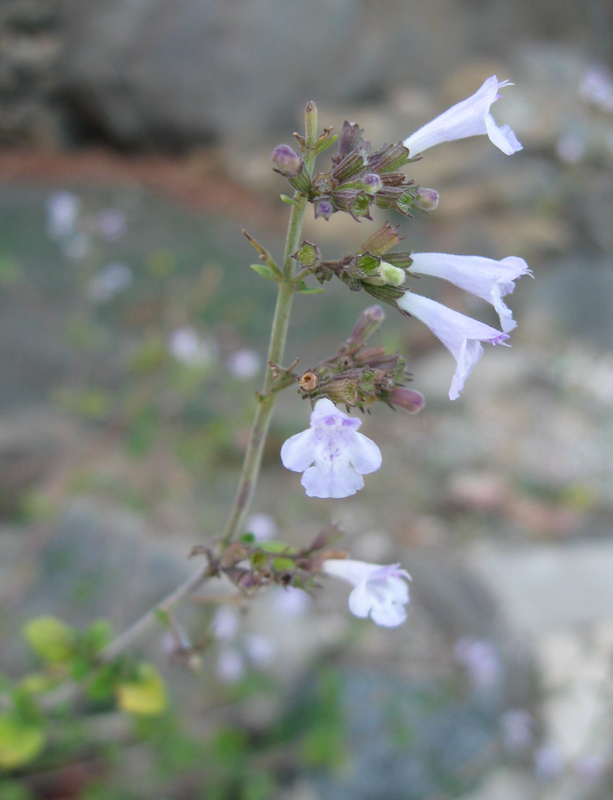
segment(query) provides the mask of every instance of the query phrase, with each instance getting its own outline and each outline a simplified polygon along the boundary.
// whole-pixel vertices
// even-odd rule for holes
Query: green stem
[[[261,464],[263,450],[276,398],[276,392],[268,392],[274,381],[273,372],[269,364],[265,375],[262,394],[259,398],[235,499],[221,543],[222,552],[230,543],[240,529],[254,493]],[[294,281],[295,263],[291,256],[299,248],[302,231],[302,226],[308,198],[296,192],[291,210],[285,247],[282,279],[280,283],[271,334],[268,356],[269,361],[279,365],[283,358],[295,285]],[[211,568],[205,568],[189,578],[110,643],[100,654],[100,662],[106,662],[115,658],[149,630],[159,617],[160,613],[169,613],[211,576]],[[314,103],[309,102],[305,111],[305,163],[310,175],[313,169],[317,136],[317,110]],[[58,697],[64,692],[69,697],[75,689],[75,683],[58,688]],[[55,701],[50,698],[52,706]]]

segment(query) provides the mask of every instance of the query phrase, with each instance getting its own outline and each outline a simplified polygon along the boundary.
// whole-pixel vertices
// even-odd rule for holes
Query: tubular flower
[[[362,421],[338,410],[328,398],[318,400],[311,415],[310,428],[289,438],[281,447],[281,459],[284,466],[293,471],[304,473],[301,482],[308,496],[324,498],[343,498],[354,494],[364,486],[363,475],[379,470],[382,461],[381,452],[375,443],[357,431]]]
[[[499,261],[479,256],[467,256],[436,253],[411,253],[412,263],[408,271],[415,274],[430,275],[448,280],[455,285],[485,300],[493,305],[499,316],[502,329],[506,334],[517,327],[511,312],[502,299],[505,295],[513,293],[514,281],[524,275],[532,273],[523,259],[515,256],[510,256]]]
[[[408,583],[410,576],[406,570],[400,568],[400,564],[383,566],[354,560],[327,559],[323,562],[322,571],[347,581],[355,587],[349,597],[349,608],[352,614],[361,618],[370,617],[378,625],[385,627],[395,627],[403,623],[407,616],[404,606],[409,602],[409,590]]]
[[[404,140],[403,145],[409,149],[410,156],[413,157],[439,143],[480,135],[487,134],[491,142],[508,156],[523,149],[509,125],[497,126],[490,112],[491,105],[500,98],[499,89],[511,85],[509,81],[499,82],[495,75],[487,79],[476,93],[453,106]]]
[[[480,358],[483,352],[481,341],[496,344],[502,343],[509,338],[507,334],[453,310],[437,302],[411,292],[407,292],[396,301],[398,306],[427,325],[434,334],[450,351],[456,360],[457,366],[449,392],[449,398],[453,400],[457,399],[466,379]]]

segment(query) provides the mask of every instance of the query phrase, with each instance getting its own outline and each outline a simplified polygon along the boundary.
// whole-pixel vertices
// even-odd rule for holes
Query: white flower
[[[506,295],[514,291],[514,281],[524,275],[532,273],[523,259],[515,256],[510,256],[500,261],[478,256],[467,256],[436,253],[412,253],[411,258],[413,262],[409,269],[410,273],[434,276],[445,279],[462,289],[468,291],[492,304],[499,315],[502,330],[507,333],[517,327],[511,312],[502,299]]]
[[[490,76],[478,91],[470,97],[456,104],[404,140],[403,145],[407,147],[412,157],[439,143],[485,134],[489,137],[490,141],[508,156],[523,148],[508,125],[498,127],[489,111],[492,104],[501,97],[498,90],[511,84],[507,81],[499,82],[496,76]]]
[[[450,351],[456,360],[457,366],[449,392],[449,398],[453,400],[457,399],[466,379],[483,353],[482,340],[494,345],[505,342],[509,335],[453,310],[435,301],[407,291],[404,296],[397,300],[398,306],[426,324],[437,337]]]
[[[190,367],[204,367],[213,364],[217,357],[217,347],[214,341],[202,338],[195,328],[186,326],[176,329],[169,335],[167,343],[168,351],[178,361]]]
[[[66,191],[58,191],[51,196],[47,203],[47,230],[50,236],[56,239],[60,239],[71,236],[74,232],[79,215],[81,204],[80,199],[73,193]]]
[[[253,350],[247,348],[243,348],[233,353],[228,359],[227,365],[230,372],[234,377],[240,380],[249,380],[259,373],[261,365],[261,359],[258,353]]]
[[[278,530],[276,522],[270,515],[263,513],[254,513],[249,516],[245,523],[245,530],[254,535],[256,541],[265,541],[274,538]]]
[[[131,284],[133,280],[133,275],[131,269],[124,264],[117,262],[113,262],[106,265],[90,282],[87,289],[88,298],[96,303],[105,303],[121,292],[126,290]]]
[[[384,566],[353,560],[329,559],[323,562],[322,571],[348,581],[355,587],[349,597],[349,610],[356,616],[362,618],[370,617],[378,625],[386,627],[395,627],[405,622],[407,614],[404,607],[409,601],[409,590],[407,581],[411,580],[409,574],[397,564]]]
[[[365,485],[362,475],[378,470],[382,461],[381,452],[375,443],[356,431],[361,425],[361,421],[338,410],[329,399],[319,399],[311,415],[310,428],[289,438],[281,448],[281,460],[287,469],[304,473],[301,482],[308,496],[324,498],[343,498],[354,494]]]

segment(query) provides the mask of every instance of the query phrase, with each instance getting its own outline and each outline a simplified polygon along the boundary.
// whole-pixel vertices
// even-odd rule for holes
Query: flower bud
[[[328,197],[320,197],[313,202],[314,214],[315,219],[321,217],[328,221],[336,209]]]
[[[289,179],[297,176],[300,172],[303,166],[303,159],[287,145],[281,144],[274,149],[270,159],[276,172]]]
[[[366,191],[371,194],[375,194],[383,187],[383,183],[379,175],[375,173],[368,173],[361,178],[362,188]]]
[[[359,342],[365,342],[369,336],[378,329],[385,316],[383,309],[378,305],[373,305],[364,310],[356,322],[347,342],[350,346]]]
[[[378,268],[378,275],[364,280],[372,285],[381,286],[401,286],[404,282],[406,278],[406,274],[404,270],[394,266],[386,261],[381,261]]]
[[[390,404],[394,406],[399,406],[404,409],[413,414],[418,412],[425,406],[425,398],[420,392],[406,387],[395,387],[391,392],[387,399]]]
[[[414,204],[414,208],[418,209],[425,212],[433,211],[437,208],[439,200],[439,194],[435,190],[423,187],[417,187],[417,194],[418,196]]]

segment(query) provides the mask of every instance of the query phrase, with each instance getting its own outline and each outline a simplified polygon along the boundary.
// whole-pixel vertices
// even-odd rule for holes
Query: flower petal
[[[380,449],[374,442],[363,435],[356,432],[352,437],[346,451],[346,455],[348,460],[359,474],[368,474],[378,470],[382,463],[382,457]]]
[[[508,81],[499,82],[495,75],[487,79],[473,95],[459,102],[422,127],[402,142],[408,149],[412,157],[442,142],[466,138],[487,133],[491,141],[504,152],[509,155],[522,148],[512,130],[506,125],[498,128],[489,112],[491,105],[500,98],[499,89],[509,85]]]
[[[493,344],[503,343],[507,339],[508,335],[432,300],[407,291],[404,296],[397,300],[398,306],[421,320],[450,351],[457,362],[457,368],[453,378],[449,394],[451,400],[457,399],[466,379],[482,355],[483,349],[479,342],[483,341]]]
[[[281,459],[283,464],[287,469],[298,472],[302,472],[313,463],[314,457],[315,440],[313,429],[308,429],[289,438],[283,445],[281,449]]]
[[[352,468],[345,464],[341,464],[337,461],[324,462],[320,461],[306,470],[303,475],[301,483],[305,489],[307,496],[313,497],[338,499],[351,496],[364,487],[364,481],[361,475]]]

